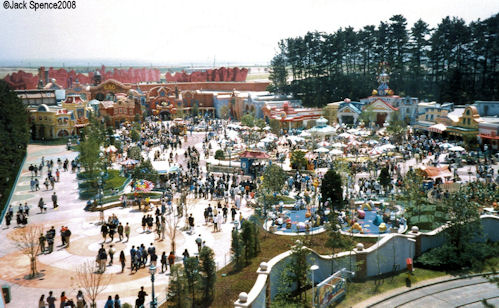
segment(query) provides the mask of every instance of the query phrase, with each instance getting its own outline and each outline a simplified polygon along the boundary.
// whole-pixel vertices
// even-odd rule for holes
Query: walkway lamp
[[[319,266],[315,264],[311,266],[310,269],[312,272],[312,308],[315,308],[315,287],[314,272],[319,269]]]
[[[149,273],[151,274],[152,292],[152,298],[150,303],[150,307],[153,308],[157,308],[157,302],[155,297],[154,284],[154,276],[156,272],[156,268],[155,266],[151,264],[149,268]]]

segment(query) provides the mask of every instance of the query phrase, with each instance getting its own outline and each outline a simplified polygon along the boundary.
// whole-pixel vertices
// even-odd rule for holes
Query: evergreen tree
[[[384,188],[385,192],[387,192],[387,189],[390,184],[391,184],[391,179],[392,181],[388,168],[386,166],[382,168],[380,172],[379,179],[378,179],[380,183]]]
[[[235,270],[240,270],[243,266],[243,255],[242,257],[243,249],[243,243],[242,243],[240,235],[237,229],[234,228],[232,231],[232,240],[231,244],[232,260],[234,262],[234,266]]]
[[[282,168],[275,164],[273,164],[266,167],[263,174],[263,181],[262,186],[267,189],[273,192],[280,192],[286,180],[286,174]]]
[[[243,243],[243,247],[244,257],[246,263],[249,263],[249,260],[256,255],[254,248],[255,247],[253,229],[254,231],[253,225],[250,221],[246,220],[245,220],[242,225],[241,239]]]
[[[181,269],[181,266],[177,264],[171,267],[171,272],[168,285],[168,290],[167,292],[169,305],[172,305],[177,308],[182,308],[187,307],[187,303],[185,299],[186,295],[186,282]]]
[[[341,209],[344,204],[343,194],[342,181],[341,176],[332,169],[329,169],[324,176],[321,186],[321,190],[322,200],[326,201],[330,199],[330,204],[336,209]]]
[[[27,150],[27,144],[29,140],[29,120],[26,108],[15,92],[10,90],[6,82],[0,79],[0,104],[2,108],[2,112],[0,112],[0,144],[2,148],[0,159],[0,173],[2,176],[0,183],[0,212],[6,203],[14,184],[17,174]]]
[[[196,257],[190,257],[185,260],[184,267],[184,272],[183,274],[185,278],[187,285],[187,289],[191,297],[191,302],[193,308],[195,305],[196,300],[195,293],[196,295],[196,290],[198,286],[200,278],[200,274],[199,259]]]
[[[201,249],[199,256],[200,263],[201,281],[201,285],[203,293],[203,305],[209,305],[213,299],[215,290],[214,288],[216,279],[216,265],[214,259],[214,253],[212,249],[206,246]]]
[[[284,54],[279,53],[271,60],[270,69],[269,79],[272,83],[273,87],[273,92],[280,94],[285,94],[287,86],[287,80],[288,74],[286,66],[286,59]]]

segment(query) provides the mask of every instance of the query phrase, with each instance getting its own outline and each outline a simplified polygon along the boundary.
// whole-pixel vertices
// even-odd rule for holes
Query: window
[[[471,120],[469,117],[467,120],[467,124],[470,125],[471,125]]]
[[[428,113],[425,117],[425,120],[428,120]]]

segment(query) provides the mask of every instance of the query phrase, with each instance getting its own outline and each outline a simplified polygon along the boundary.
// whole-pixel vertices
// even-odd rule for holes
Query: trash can
[[[2,287],[2,291],[4,299],[5,299],[5,303],[10,303],[11,300],[10,285],[3,285]]]

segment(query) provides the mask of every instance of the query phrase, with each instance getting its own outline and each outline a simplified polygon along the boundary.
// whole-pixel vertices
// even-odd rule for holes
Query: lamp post
[[[312,272],[312,304],[312,308],[315,308],[315,285],[314,276],[314,272],[319,269],[319,266],[315,264],[311,266],[310,269]]]
[[[152,291],[152,299],[150,303],[150,307],[152,308],[156,308],[157,306],[156,297],[155,299],[154,282],[154,276],[156,272],[156,268],[155,266],[151,264],[149,268],[149,271],[151,275]]]
[[[102,205],[102,179],[103,178],[99,177],[97,182],[98,186],[98,190],[99,204]]]
[[[229,156],[229,167],[231,167],[231,156],[232,150],[231,152],[231,147],[228,147],[227,151]]]

